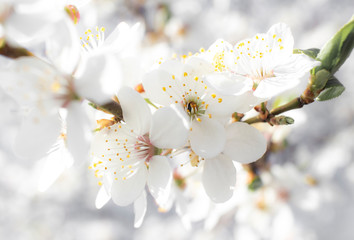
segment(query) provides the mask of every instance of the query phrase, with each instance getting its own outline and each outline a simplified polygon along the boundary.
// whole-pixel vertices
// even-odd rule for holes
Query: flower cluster
[[[140,226],[146,210],[146,187],[162,211],[168,211],[175,203],[177,212],[185,222],[191,221],[188,206],[201,190],[192,191],[194,182],[202,182],[204,194],[214,203],[227,202],[233,195],[236,184],[236,165],[252,163],[262,157],[267,149],[267,142],[262,133],[252,126],[234,117],[239,114],[245,114],[255,107],[296,86],[301,78],[319,63],[303,54],[293,54],[294,41],[289,28],[284,24],[277,24],[271,27],[268,32],[240,41],[234,45],[219,39],[207,49],[201,48],[198,53],[179,58],[161,59],[142,74],[138,91],[134,91],[131,76],[136,76],[135,71],[143,69],[136,62],[130,60],[139,55],[138,50],[144,27],[138,24],[132,27],[122,22],[105,40],[105,27],[88,29],[81,38],[69,17],[76,23],[80,17],[72,4],[49,10],[56,17],[42,25],[32,24],[34,34],[28,34],[31,21],[25,30],[14,24],[24,21],[24,17],[39,21],[48,16],[48,10],[34,18],[17,11],[22,2],[14,4],[6,3],[6,8],[11,10],[1,12],[1,22],[4,33],[1,37],[12,43],[21,44],[45,41],[45,56],[23,56],[10,61],[0,71],[1,87],[17,101],[23,111],[24,120],[15,143],[17,153],[23,156],[43,157],[61,139],[75,160],[91,159],[90,166],[101,187],[95,204],[99,209],[110,199],[119,206],[134,204],[136,218],[134,226]],[[97,121],[99,125],[94,134],[94,118],[103,112],[107,115]],[[60,31],[60,36],[48,28],[50,24]],[[88,109],[89,104],[95,108]]]

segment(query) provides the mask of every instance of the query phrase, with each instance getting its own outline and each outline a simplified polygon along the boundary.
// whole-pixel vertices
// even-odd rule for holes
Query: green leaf
[[[302,54],[302,53],[314,59],[316,59],[318,54],[320,51],[320,49],[316,48],[312,48],[304,50],[298,49],[294,49],[293,53],[296,54]]]
[[[333,76],[328,80],[328,81],[323,90],[316,99],[316,100],[321,101],[325,101],[330,100],[339,96],[344,92],[345,88],[341,82]]]
[[[333,74],[336,72],[349,56],[354,46],[354,17],[349,22],[340,29],[325,45],[321,50],[316,58],[322,62],[321,66],[317,67],[317,71],[324,68]]]

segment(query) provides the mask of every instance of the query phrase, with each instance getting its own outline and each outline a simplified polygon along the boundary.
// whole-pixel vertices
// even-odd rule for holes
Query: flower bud
[[[137,92],[142,93],[146,92],[145,91],[143,86],[142,83],[138,83],[140,84],[137,84],[134,88]]]
[[[80,19],[80,15],[78,9],[73,5],[66,5],[64,8],[65,10],[68,14],[71,19],[74,23],[75,24],[77,24],[78,23]]]

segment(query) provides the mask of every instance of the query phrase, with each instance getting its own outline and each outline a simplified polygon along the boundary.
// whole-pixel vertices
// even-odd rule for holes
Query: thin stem
[[[275,117],[275,116],[287,111],[295,109],[302,108],[305,104],[309,104],[310,102],[308,103],[304,102],[302,95],[301,97],[298,97],[287,103],[281,106],[271,110],[269,115],[265,118],[264,118],[263,114],[260,114],[252,118],[245,120],[246,123],[251,124],[259,122],[271,122],[271,119]]]
[[[303,101],[301,97],[297,97],[291,101],[281,106],[271,110],[270,113],[272,115],[277,115],[287,111],[295,109],[302,108],[305,103]]]

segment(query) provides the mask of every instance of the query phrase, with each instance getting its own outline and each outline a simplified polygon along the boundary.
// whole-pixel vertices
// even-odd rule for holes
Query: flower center
[[[225,71],[225,67],[224,58],[225,58],[224,51],[216,53],[214,57],[213,58],[213,64],[215,72],[221,72]]]
[[[138,140],[135,145],[134,147],[136,151],[141,159],[145,159],[146,162],[150,162],[149,161],[154,155],[158,155],[159,154],[161,150],[155,147],[151,142],[148,135],[146,134],[147,135],[140,136],[137,138]]]
[[[80,37],[81,42],[84,49],[88,51],[90,51],[101,46],[104,42],[105,37],[104,36],[105,28],[103,27],[100,28],[96,27],[94,32],[90,29],[89,28],[86,32],[85,30],[85,37]]]
[[[190,99],[186,99],[184,105],[185,110],[192,120],[197,119],[197,120],[199,119],[198,117],[204,114],[205,114],[205,106],[204,102],[199,99],[191,98]]]
[[[272,70],[267,72],[262,66],[259,71],[258,71],[254,74],[252,76],[248,76],[253,80],[253,85],[252,89],[255,91],[261,81],[266,78],[276,77],[275,76]]]
[[[103,143],[97,148],[92,151],[92,156],[96,157],[92,165],[89,167],[95,171],[95,176],[99,178],[103,177],[104,175],[112,177],[115,180],[121,179],[126,180],[135,174],[136,170],[142,167],[148,167],[149,161],[153,156],[161,153],[161,150],[155,147],[151,142],[148,135],[139,136],[130,128],[125,124],[115,124],[113,125],[101,130],[107,132],[101,135]]]

